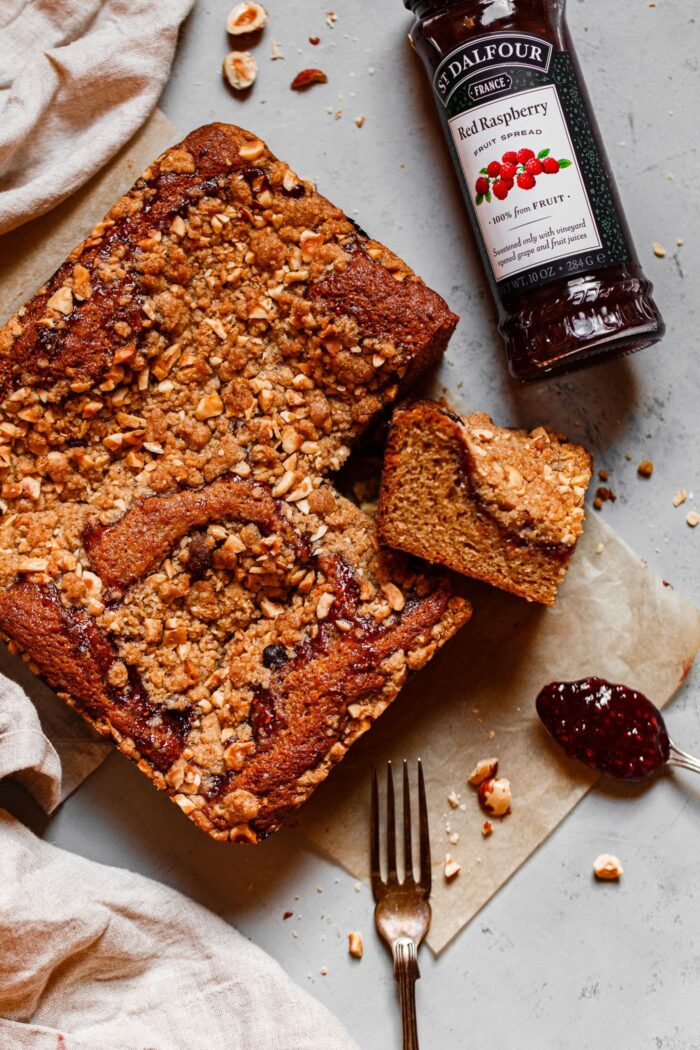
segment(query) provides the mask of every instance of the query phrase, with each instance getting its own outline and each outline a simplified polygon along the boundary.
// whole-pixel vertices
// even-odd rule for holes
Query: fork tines
[[[371,806],[371,873],[373,893],[376,900],[383,886],[417,884],[427,895],[431,891],[431,862],[427,807],[423,769],[419,758],[418,765],[419,858],[420,864],[419,878],[416,883],[413,866],[410,791],[407,760],[403,760],[403,804],[404,880],[399,884],[397,869],[395,802],[392,762],[387,762],[387,812],[386,827],[387,849],[387,879],[382,881],[380,861],[380,833],[378,787],[376,767],[372,771]]]

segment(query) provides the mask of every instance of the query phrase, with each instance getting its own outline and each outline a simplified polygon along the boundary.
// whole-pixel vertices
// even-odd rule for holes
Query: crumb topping
[[[526,538],[544,543],[567,546],[575,545],[583,526],[585,493],[591,478],[591,458],[583,448],[569,443],[544,427],[539,427],[530,432],[496,427],[488,414],[477,413],[464,418],[463,437],[469,460],[470,478],[483,505],[508,529]]]
[[[456,319],[398,258],[357,231],[349,220],[247,131],[213,124],[163,154],[0,333],[0,627],[55,688],[115,739],[193,820],[215,836],[252,841],[276,827],[284,813],[300,802],[395,695],[410,670],[420,667],[469,614],[440,579],[413,573],[399,559],[379,554],[372,523],[323,480],[343,464],[356,437],[410,375],[440,353]],[[309,719],[304,713],[310,681],[323,699]]]

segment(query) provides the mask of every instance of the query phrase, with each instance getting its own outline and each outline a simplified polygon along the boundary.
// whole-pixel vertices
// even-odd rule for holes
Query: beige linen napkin
[[[43,842],[0,809],[0,1047],[6,1050],[28,1047],[37,1050],[296,1050],[358,1050],[357,1045],[329,1012],[292,982],[273,960],[212,913],[178,893],[138,875],[93,863]],[[0,756],[13,742],[0,738]]]
[[[0,234],[47,211],[79,187],[108,162],[143,123],[158,99],[172,62],[179,25],[190,10],[193,0],[4,0],[0,5]]]

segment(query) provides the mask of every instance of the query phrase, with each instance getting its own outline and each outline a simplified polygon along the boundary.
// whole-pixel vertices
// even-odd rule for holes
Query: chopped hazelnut
[[[243,160],[254,161],[261,157],[265,148],[263,143],[259,140],[254,140],[239,149],[239,155]]]
[[[687,498],[687,491],[681,488],[673,498],[673,506],[677,507],[685,503]]]
[[[405,605],[405,597],[399,588],[394,583],[387,583],[382,585],[382,590],[392,610],[396,612],[402,611]]]
[[[512,796],[510,782],[507,778],[498,777],[483,781],[479,788],[478,798],[483,810],[491,816],[506,816],[510,811]]]
[[[181,237],[185,235],[187,228],[182,216],[177,215],[173,220],[170,227],[170,231],[175,235]]]
[[[82,264],[76,264],[73,270],[73,296],[80,301],[90,298],[92,294],[92,290],[89,271]]]
[[[323,234],[306,229],[300,234],[300,246],[302,254],[305,258],[311,258],[316,255],[318,250],[324,244],[324,239]]]
[[[41,479],[34,477],[26,476],[19,482],[20,491],[31,499],[35,501],[39,499],[41,491]]]
[[[273,619],[283,614],[284,608],[280,605],[271,601],[269,598],[263,598],[260,602],[260,607],[266,618]]]
[[[686,521],[689,527],[694,528],[700,523],[700,514],[695,511],[691,511],[687,514]]]
[[[17,573],[24,573],[43,572],[48,569],[48,559],[36,557],[34,558],[27,558],[23,559],[17,564]]]
[[[358,932],[353,931],[348,934],[348,950],[350,955],[354,958],[360,959],[363,955],[363,940],[361,934]]]
[[[226,20],[226,29],[229,34],[235,36],[254,32],[264,28],[268,20],[268,13],[261,4],[248,0],[248,2],[242,2],[233,7]]]
[[[448,853],[445,857],[444,864],[444,876],[446,881],[450,881],[458,875],[461,869],[461,865]]]
[[[481,833],[483,837],[489,837],[493,832],[493,825],[491,821],[485,820],[482,825]]]
[[[223,73],[229,84],[236,90],[245,90],[252,86],[257,76],[257,64],[255,58],[250,52],[232,51],[225,58],[223,62]],[[238,152],[243,156],[245,147]],[[262,143],[260,143],[261,149],[262,153]],[[247,158],[243,159],[257,159],[255,158]]]
[[[292,487],[296,478],[292,471],[286,471],[273,487],[271,493],[273,497],[277,498],[285,495]]]
[[[319,620],[324,620],[327,618],[335,599],[333,594],[325,592],[319,598],[316,608],[316,615]]]
[[[73,300],[73,293],[69,287],[63,286],[52,295],[47,302],[47,307],[63,314],[67,315],[71,313],[74,305]]]
[[[618,880],[622,875],[624,870],[621,862],[616,856],[608,854],[601,854],[594,862],[593,868],[596,878],[603,880]]]
[[[652,461],[645,459],[640,462],[637,469],[638,474],[643,477],[648,478],[652,476],[654,468]]]
[[[654,242],[653,247],[653,251],[655,256],[659,258],[663,258],[666,256],[666,252],[663,246],[658,242]]]
[[[217,392],[210,392],[201,398],[195,410],[194,415],[197,420],[202,421],[221,415],[224,409],[223,403]]]
[[[469,783],[475,786],[479,786],[483,781],[494,777],[498,770],[498,757],[479,759],[468,779]]]
[[[188,815],[192,813],[196,807],[192,799],[185,795],[177,794],[172,797],[172,801],[177,804],[185,815]]]

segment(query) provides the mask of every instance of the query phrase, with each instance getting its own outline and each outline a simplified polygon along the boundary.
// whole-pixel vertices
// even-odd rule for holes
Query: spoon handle
[[[700,773],[700,760],[692,756],[678,747],[671,741],[670,744],[670,753],[666,764]]]

